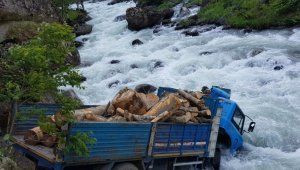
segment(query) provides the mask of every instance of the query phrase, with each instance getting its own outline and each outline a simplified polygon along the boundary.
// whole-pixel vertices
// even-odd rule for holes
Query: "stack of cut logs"
[[[111,102],[106,105],[76,110],[74,112],[75,120],[80,121],[114,122],[129,122],[133,121],[142,122],[162,122],[185,123],[200,123],[211,122],[211,112],[204,104],[203,96],[208,95],[198,91],[189,91],[179,90],[175,93],[165,93],[161,99],[156,95],[152,93],[140,93],[131,89],[125,88],[118,93]],[[43,133],[39,126],[30,130],[25,134],[24,139],[28,144],[36,144],[41,143],[45,146],[52,147],[51,143],[55,143],[55,138]],[[61,114],[59,112],[49,118],[59,128],[63,125],[58,124]]]

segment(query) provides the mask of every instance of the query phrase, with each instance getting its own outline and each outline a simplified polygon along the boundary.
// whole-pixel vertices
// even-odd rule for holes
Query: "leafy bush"
[[[81,74],[70,65],[66,63],[66,58],[67,54],[75,50],[74,42],[75,36],[72,32],[72,28],[68,26],[55,23],[50,24],[42,24],[36,36],[25,44],[14,47],[9,50],[9,55],[4,58],[0,58],[0,69],[1,73],[0,88],[0,102],[10,102],[14,107],[11,112],[9,125],[10,129],[9,131],[11,134],[12,128],[11,128],[16,115],[18,102],[33,102],[40,101],[46,94],[50,94],[56,98],[56,100],[61,107],[59,120],[56,120],[62,125],[74,122],[73,114],[73,110],[78,107],[79,103],[69,98],[62,95],[60,88],[62,86],[70,86],[80,88],[82,88],[80,84]],[[65,142],[66,134],[58,130],[55,125],[50,124],[45,117],[41,117],[39,124],[44,131],[59,138],[59,142],[62,146]],[[87,149],[82,145],[86,142],[90,144],[89,140],[83,140],[82,142],[73,144],[73,146],[79,145],[78,147],[81,154],[87,154]]]

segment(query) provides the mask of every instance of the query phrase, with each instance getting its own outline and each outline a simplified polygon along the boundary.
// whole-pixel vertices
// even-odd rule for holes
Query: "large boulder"
[[[142,29],[152,27],[159,24],[165,19],[169,18],[175,12],[171,10],[169,10],[161,11],[154,7],[150,7],[152,6],[143,8],[135,7],[134,7],[127,9],[126,14],[126,19],[128,23],[128,27],[130,30],[134,30],[138,31]]]
[[[79,36],[88,34],[92,32],[92,30],[93,26],[91,25],[85,24],[81,24],[83,25],[77,25],[74,27],[76,36]]]
[[[60,18],[56,9],[53,5],[53,4],[52,0],[0,0],[0,21],[23,20],[25,19],[30,20],[52,21],[59,21]]]
[[[77,66],[81,64],[81,60],[80,55],[78,50],[76,48],[76,50],[68,54],[66,58],[66,63],[71,65],[73,66]]]

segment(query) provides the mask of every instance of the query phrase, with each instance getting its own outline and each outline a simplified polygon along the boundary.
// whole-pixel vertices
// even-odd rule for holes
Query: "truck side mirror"
[[[255,122],[251,122],[249,125],[248,132],[253,132],[254,129],[256,124]]]

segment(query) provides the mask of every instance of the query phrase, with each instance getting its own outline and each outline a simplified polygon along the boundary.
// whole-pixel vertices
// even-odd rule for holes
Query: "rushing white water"
[[[288,170],[300,169],[300,54],[300,28],[277,30],[269,30],[244,34],[241,30],[223,30],[219,27],[207,32],[202,33],[196,37],[186,37],[179,31],[174,31],[174,27],[163,27],[159,33],[153,33],[153,29],[146,29],[138,32],[127,30],[127,21],[114,22],[114,18],[119,15],[125,14],[126,9],[136,5],[132,3],[123,3],[107,6],[108,1],[94,3],[86,3],[85,7],[93,18],[89,23],[94,25],[92,33],[78,38],[88,38],[84,46],[79,50],[82,58],[82,63],[88,65],[80,69],[87,78],[87,81],[83,83],[86,89],[76,91],[85,104],[103,104],[107,102],[121,89],[127,86],[132,88],[141,83],[148,83],[158,86],[167,86],[186,89],[200,89],[204,85],[217,85],[232,89],[232,99],[238,102],[243,111],[255,120],[257,124],[254,133],[244,135],[245,139],[245,149],[235,156],[223,156],[221,169],[232,170],[232,169],[263,170],[284,169]],[[145,44],[133,47],[130,43],[135,39],[140,39]],[[110,60],[120,60],[119,64],[110,64]],[[260,49],[261,53],[254,56],[251,54]],[[273,70],[277,66],[284,67],[280,70]],[[109,84],[118,81],[119,83],[114,83],[110,89]],[[199,31],[206,27],[198,27]],[[133,64],[138,68],[131,68]]]

